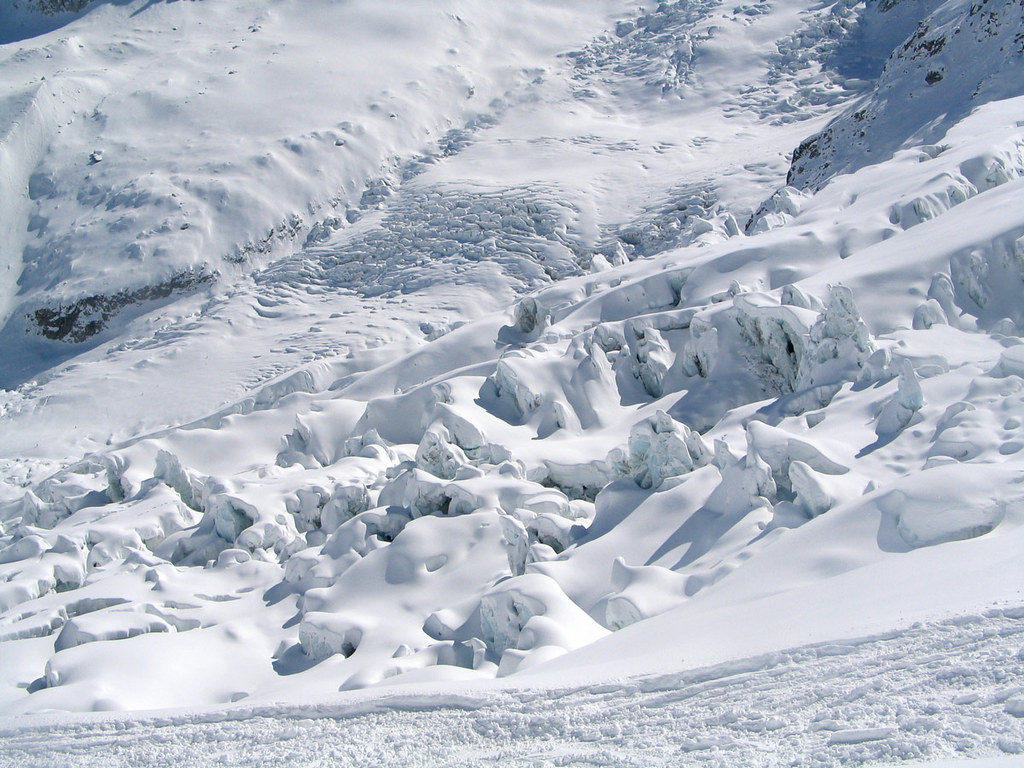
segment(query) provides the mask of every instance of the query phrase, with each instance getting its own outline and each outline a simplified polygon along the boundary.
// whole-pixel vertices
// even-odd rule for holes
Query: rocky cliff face
[[[32,10],[47,14],[52,14],[70,12],[77,12],[85,8],[93,0],[20,0],[20,4],[26,8]],[[15,6],[19,5],[19,0],[11,0]]]
[[[886,159],[903,147],[939,142],[949,128],[980,105],[1024,93],[1024,81],[1020,76],[1024,62],[1024,5],[1018,0],[985,0],[968,4],[960,2],[931,3],[904,0],[870,5],[867,12],[882,24],[887,16],[903,14],[894,26],[905,29],[907,21],[919,14],[915,28],[890,52],[874,89],[849,106],[822,131],[805,140],[794,150],[787,183],[799,189],[819,189],[837,174],[847,173]]]

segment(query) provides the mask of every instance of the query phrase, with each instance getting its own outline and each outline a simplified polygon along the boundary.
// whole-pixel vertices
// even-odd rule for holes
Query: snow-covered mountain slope
[[[947,130],[980,105],[1021,95],[1020,63],[1024,50],[1020,2],[989,2],[970,4],[946,2],[920,20],[912,34],[898,45],[886,62],[874,90],[851,105],[821,133],[806,140],[796,149],[787,182],[801,188],[823,186],[836,172],[849,172],[886,158],[903,146],[940,143]],[[876,27],[915,3],[881,2],[874,9]]]
[[[1012,636],[1023,604],[1024,468],[1024,96],[1020,96],[1024,18],[1016,4],[922,3],[666,3],[644,12],[622,3],[380,4],[235,0],[231,3],[94,3],[67,17],[10,16],[59,28],[0,47],[11,108],[3,154],[4,254],[10,261],[0,420],[0,708],[5,714],[334,700],[340,691],[385,686],[583,686],[626,676],[683,672],[932,623],[984,612]],[[878,729],[871,739],[823,743],[819,763],[1024,751],[1019,658],[993,645],[1003,675],[994,694],[966,674],[951,693],[907,697],[899,716],[914,724],[985,695],[999,724],[958,748],[956,719],[904,752],[898,722],[830,716],[836,733]]]
[[[604,27],[613,4],[519,4],[501,8],[463,9],[461,4],[417,3],[399,11],[374,3],[271,3],[234,0],[228,3],[93,3],[83,15],[42,38],[5,41],[3,115],[5,129],[4,232],[7,274],[1,307],[6,337],[29,334],[78,343],[102,334],[112,320],[201,287],[223,273],[228,278],[266,264],[271,257],[324,236],[380,201],[416,160],[456,150],[465,135],[516,100],[529,97],[530,85],[573,34],[584,40]],[[7,374],[7,386],[35,373],[30,367]],[[17,9],[6,9],[0,23],[16,21]]]

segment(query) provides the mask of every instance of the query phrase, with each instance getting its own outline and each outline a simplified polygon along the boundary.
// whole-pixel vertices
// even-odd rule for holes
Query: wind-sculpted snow
[[[160,294],[165,307],[96,334],[104,343],[0,400],[4,483],[0,490],[0,708],[6,714],[190,706],[260,706],[273,701],[369,700],[389,686],[479,687],[474,712],[535,681],[566,683],[565,705],[546,726],[525,698],[507,719],[479,715],[460,737],[473,762],[521,732],[539,750],[558,740],[605,743],[604,752],[566,751],[566,762],[763,764],[770,751],[780,762],[828,765],[1024,751],[1019,725],[1019,556],[1024,528],[1024,238],[1021,97],[1015,97],[1000,10],[991,37],[976,37],[980,16],[961,3],[917,7],[929,26],[919,28],[902,4],[808,7],[796,1],[742,6],[667,4],[635,16],[609,3],[610,27],[569,3],[562,12],[592,25],[576,51],[556,60],[539,42],[507,82],[492,71],[454,103],[445,66],[423,75],[414,118],[383,116],[380,124],[432,131],[431,147],[351,122],[287,150],[315,165],[325,152],[362,152],[342,195],[291,220],[285,194],[269,206],[284,224],[236,253],[255,270],[243,276],[227,261],[209,296]],[[927,102],[947,80],[910,84],[917,46],[958,18],[976,59],[1000,61],[971,114],[948,91],[952,111],[926,135],[897,131],[900,116],[878,96],[892,83]],[[809,130],[822,128],[858,92],[878,110],[879,155],[821,165],[787,184],[784,158]],[[115,199],[98,189],[90,215],[169,201],[137,179]],[[594,722],[581,685],[616,679],[630,691]],[[462,104],[485,92],[501,95],[475,123]],[[437,23],[482,30],[497,20],[483,12]],[[657,759],[639,742],[657,730],[673,751]],[[64,181],[34,182],[40,207]],[[76,230],[50,223],[54,235],[76,243]],[[429,709],[411,725],[435,727],[438,713]],[[28,754],[33,735],[4,736]],[[941,52],[958,60],[961,43],[950,39]],[[43,262],[22,281],[45,281]],[[322,726],[346,729],[361,713]],[[636,712],[665,711],[654,726]],[[195,736],[204,722],[178,724]],[[139,407],[133,389],[153,394]]]

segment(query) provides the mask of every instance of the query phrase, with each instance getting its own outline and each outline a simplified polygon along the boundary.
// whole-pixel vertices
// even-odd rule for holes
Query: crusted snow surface
[[[0,561],[0,711],[6,719],[1,760],[66,763],[113,728],[138,734],[115,759],[135,764],[181,761],[189,739],[230,762],[272,762],[282,744],[333,746],[374,764],[509,761],[574,764],[842,764],[1021,752],[1021,550],[1024,531],[1024,134],[1016,19],[1003,5],[986,15],[965,3],[665,3],[644,12],[622,3],[456,4],[383,12],[376,5],[319,3],[306,17],[262,0],[210,4],[94,3],[50,17],[7,11],[22,30],[0,48],[8,137],[0,146],[3,253],[12,255],[0,351]],[[839,137],[864,103],[877,112],[872,135],[807,168],[809,131]],[[950,108],[918,131],[892,93]],[[167,721],[68,713],[178,708]],[[337,60],[317,53],[334,27],[353,38]],[[953,66],[988,74],[973,98]],[[942,54],[943,78],[916,77],[922,61]],[[175,107],[172,134],[155,142],[152,123]],[[260,723],[275,718],[257,752],[242,754]],[[195,55],[178,70],[165,64],[188,40]],[[37,749],[45,726],[57,751]]]

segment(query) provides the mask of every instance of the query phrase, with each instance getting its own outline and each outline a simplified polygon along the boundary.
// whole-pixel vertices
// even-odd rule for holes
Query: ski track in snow
[[[0,766],[183,766],[187,765],[506,766],[783,766],[870,765],[951,757],[976,758],[1024,754],[1024,608],[973,615],[869,638],[820,644],[686,672],[572,688],[383,694],[371,701],[144,717],[58,720],[51,724],[21,726],[16,718],[0,722]]]

